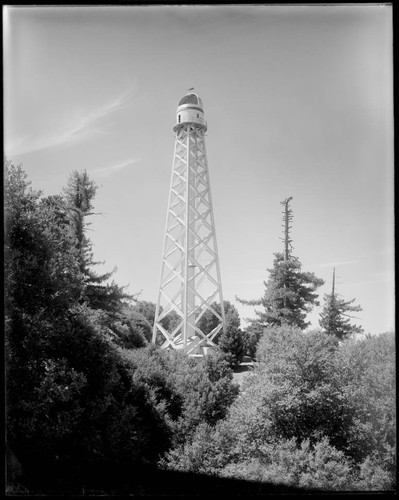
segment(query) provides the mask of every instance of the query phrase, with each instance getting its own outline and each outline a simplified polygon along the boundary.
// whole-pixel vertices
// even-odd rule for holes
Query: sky
[[[116,266],[115,281],[143,300],[156,302],[174,147],[174,127],[178,101],[192,86],[202,99],[208,127],[206,143],[224,299],[236,305],[242,320],[254,317],[254,307],[242,306],[235,298],[256,299],[262,297],[275,252],[283,251],[280,202],[291,196],[293,253],[301,262],[303,268],[326,281],[318,290],[321,302],[308,317],[312,327],[317,328],[324,295],[331,292],[333,267],[336,271],[336,292],[346,300],[354,299],[363,308],[354,321],[373,335],[394,329],[394,203],[392,7],[388,4],[299,5],[141,6],[3,7],[4,145],[7,158],[25,169],[33,188],[42,190],[44,195],[59,194],[73,170],[85,170],[98,186],[90,235],[96,260],[105,261],[96,271],[107,271]]]

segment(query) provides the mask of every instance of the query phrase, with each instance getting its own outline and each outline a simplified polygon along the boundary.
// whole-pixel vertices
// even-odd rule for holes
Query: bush
[[[169,451],[161,461],[160,465],[165,468],[187,472],[214,474],[220,469],[221,463],[224,464],[223,449],[221,443],[217,440],[215,427],[205,423],[201,423],[196,428],[191,438],[184,443],[177,446],[173,449]]]
[[[369,491],[392,490],[394,489],[396,485],[395,476],[387,469],[386,464],[381,463],[381,460],[375,455],[368,456],[360,466],[360,470],[355,485],[355,489]]]
[[[224,329],[217,334],[214,341],[219,346],[224,358],[228,363],[231,368],[233,368],[240,364],[245,353],[245,345],[244,347],[245,336],[240,328],[240,319],[237,309],[228,301],[224,301],[225,323]],[[214,315],[211,310],[207,310],[199,320],[198,325],[202,332],[208,335],[212,330],[218,326],[220,322],[219,318]],[[221,307],[219,303],[214,302],[211,307],[221,316]]]
[[[326,438],[311,446],[308,440],[303,441],[299,447],[293,440],[285,440],[262,446],[257,457],[241,462],[227,465],[220,474],[224,477],[236,477],[244,479],[309,489],[328,490],[346,490],[352,488],[352,476],[350,464],[343,453],[330,446]]]
[[[295,438],[300,441],[309,439],[313,442],[323,435],[328,437],[333,445],[344,451],[348,447],[349,431],[353,422],[353,411],[345,395],[333,378],[334,368],[333,361],[338,342],[332,337],[317,331],[308,333],[301,332],[298,328],[289,326],[268,327],[259,342],[256,355],[259,363],[252,377],[248,377],[243,387],[244,391],[243,400],[247,400],[248,386],[251,386],[251,395],[255,392],[259,394],[254,405],[261,416],[266,412],[269,423],[268,432],[285,439]]]
[[[393,352],[393,336],[385,335],[356,342],[348,340],[340,344],[333,337],[316,331],[305,333],[294,327],[283,326],[266,329],[258,345],[258,363],[244,381],[239,395],[231,405],[225,418],[217,420],[216,425],[202,424],[184,441],[167,453],[162,463],[169,468],[265,482],[308,489],[344,491],[384,490],[394,487],[394,445]],[[369,418],[379,415],[380,421]]]
[[[130,367],[123,361],[112,343],[91,323],[92,319],[85,316],[83,309],[57,326],[51,325],[54,333],[49,344],[42,342],[42,354],[40,358],[35,356],[26,363],[15,357],[9,367],[8,378],[8,419],[7,430],[9,444],[25,469],[29,471],[31,481],[48,481],[39,472],[38,467],[51,470],[51,481],[78,483],[88,471],[110,464],[115,467],[119,464],[156,463],[161,455],[170,445],[166,426],[153,408],[145,388],[134,382],[131,376]],[[36,322],[28,323],[26,318],[18,324],[12,324],[13,333],[25,328],[25,336],[44,334],[44,327]]]
[[[341,387],[342,391],[353,407],[355,424],[352,430],[350,441],[351,454],[359,462],[364,461],[368,455],[377,454],[379,461],[385,463],[393,476],[395,472],[396,426],[396,394],[395,361],[395,336],[392,331],[375,336],[369,336],[360,340],[347,340],[341,343],[334,358],[334,366],[333,375],[335,383]]]
[[[115,335],[115,339],[118,344],[125,348],[130,349],[138,348],[146,346],[151,341],[152,331],[151,325],[143,315],[128,307],[125,307],[117,320],[114,320],[111,325],[111,328]]]
[[[156,346],[151,345],[146,348],[128,352],[123,350],[124,357],[129,360],[134,371],[133,376],[134,380],[144,385],[151,393],[153,402],[172,432],[175,443],[183,443],[194,433],[197,426],[203,422],[213,425],[219,420],[224,418],[229,407],[238,394],[238,386],[232,383],[232,372],[221,356],[210,355],[198,360],[173,350],[163,350]]]

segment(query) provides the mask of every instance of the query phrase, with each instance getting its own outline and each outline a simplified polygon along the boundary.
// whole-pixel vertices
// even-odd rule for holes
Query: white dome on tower
[[[176,115],[176,124],[174,127],[175,132],[182,127],[187,124],[194,124],[202,128],[207,129],[207,125],[204,117],[203,104],[201,98],[195,92],[190,92],[183,96],[180,100],[178,104]]]
[[[199,106],[203,110],[203,106],[201,98],[195,93],[190,93],[185,95],[185,96],[181,98],[178,105],[179,107],[183,105],[188,104],[196,106]]]

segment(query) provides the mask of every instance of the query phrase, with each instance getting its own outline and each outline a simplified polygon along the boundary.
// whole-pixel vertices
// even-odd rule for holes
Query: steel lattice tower
[[[165,233],[159,290],[153,332],[153,342],[160,344],[164,348],[181,349],[188,354],[200,356],[217,347],[213,341],[218,333],[224,328],[225,321],[220,273],[205,142],[205,134],[207,126],[204,116],[202,100],[196,93],[188,93],[179,102],[177,110],[177,122],[173,129],[175,133],[175,146]],[[206,314],[207,331],[201,331],[201,325],[205,319]],[[212,304],[216,302],[219,306],[216,311]],[[213,328],[209,332],[209,324]]]

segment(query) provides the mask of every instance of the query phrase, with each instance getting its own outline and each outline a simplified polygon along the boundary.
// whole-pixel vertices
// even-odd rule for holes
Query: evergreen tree
[[[286,324],[304,329],[310,324],[306,319],[307,314],[311,311],[314,305],[318,305],[316,290],[325,282],[321,279],[316,277],[314,273],[301,271],[302,265],[298,258],[292,255],[292,249],[289,224],[292,219],[292,212],[288,205],[292,198],[288,198],[282,202],[284,206],[283,216],[284,238],[284,253],[275,253],[273,269],[268,269],[269,280],[264,282],[266,289],[262,299],[249,301],[238,299],[241,303],[248,305],[262,306],[263,310],[255,311],[257,318],[252,323],[252,327],[258,331],[267,326]]]
[[[92,269],[96,265],[103,262],[94,262],[93,257],[92,243],[87,236],[87,230],[91,223],[87,221],[88,216],[96,215],[93,211],[93,200],[97,191],[97,185],[89,177],[86,171],[81,172],[75,171],[69,177],[67,185],[63,190],[64,200],[64,207],[68,215],[70,222],[70,230],[78,261],[81,272],[85,278],[85,291],[83,299],[88,304],[90,308],[99,309],[113,313],[120,312],[123,305],[123,299],[130,299],[134,298],[123,291],[123,287],[118,286],[114,281],[107,283],[116,270],[116,267],[110,272],[102,274],[98,274]]]
[[[320,315],[320,319],[319,323],[322,330],[326,333],[334,336],[341,340],[357,333],[363,333],[362,327],[351,324],[352,316],[347,313],[352,312],[358,312],[363,310],[358,304],[357,306],[353,305],[355,299],[348,301],[338,297],[335,291],[335,268],[333,271],[333,281],[331,294],[326,294],[324,300],[325,300],[323,309]]]
[[[143,316],[148,321],[151,326],[152,327],[154,323],[156,307],[156,304],[150,301],[138,300],[132,307],[132,308]]]
[[[224,300],[225,322],[225,326],[213,340],[219,347],[225,358],[229,363],[231,367],[237,366],[241,362],[242,358],[245,353],[245,338],[244,334],[240,328],[240,319],[238,311],[229,301]],[[219,324],[218,318],[210,311],[206,311],[201,318],[197,326],[207,335]],[[212,307],[217,313],[221,315],[221,308],[219,303],[213,302]]]
[[[249,302],[253,305],[259,305],[263,306],[264,310],[256,311],[258,317],[257,322],[265,326],[272,325],[281,325],[284,323],[304,329],[311,323],[306,322],[306,317],[314,305],[318,305],[316,290],[325,282],[310,272],[303,272],[301,269],[301,263],[297,257],[291,256],[289,260],[285,260],[283,254],[279,253],[275,253],[274,265],[272,269],[267,269],[270,274],[267,282],[264,282],[266,289],[264,295],[261,299]]]
[[[228,314],[227,314],[225,319],[226,323],[225,328],[216,339],[217,343],[229,364],[233,368],[239,365],[245,353],[245,343],[244,334],[240,328],[240,319],[237,310]]]
[[[94,182],[90,180],[86,171],[81,172],[75,171],[69,176],[67,186],[63,189],[65,202],[65,206],[69,214],[71,231],[74,244],[77,251],[79,265],[82,273],[87,275],[90,280],[95,280],[95,276],[93,276],[90,267],[94,264],[93,259],[92,245],[86,234],[86,229],[91,224],[86,221],[87,216],[93,215],[93,200],[97,190],[97,187]]]

